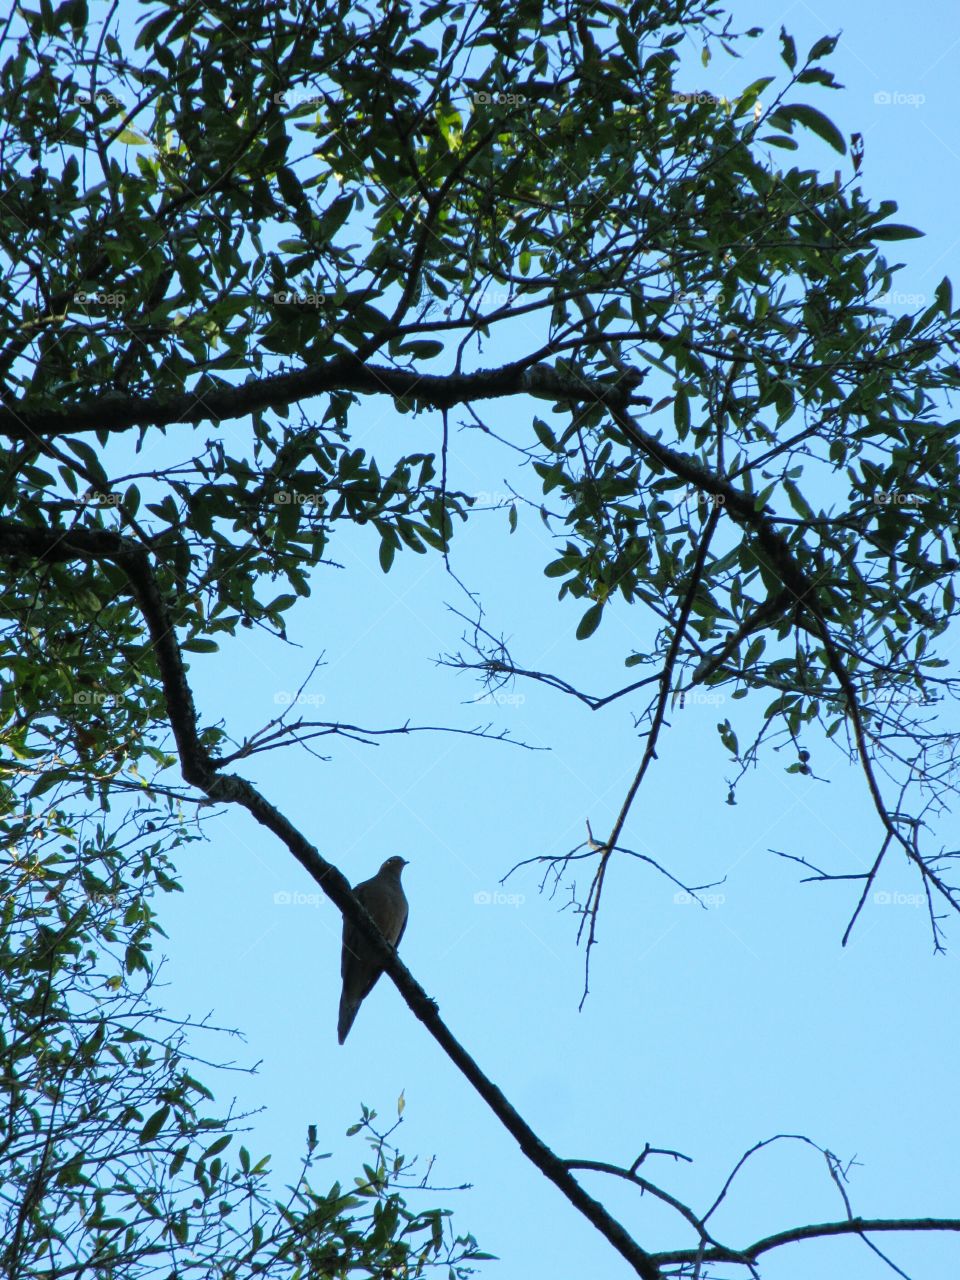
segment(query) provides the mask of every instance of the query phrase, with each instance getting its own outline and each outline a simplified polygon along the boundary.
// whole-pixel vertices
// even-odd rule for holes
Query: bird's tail
[[[344,991],[341,997],[339,1008],[338,1027],[338,1043],[343,1044],[352,1026],[360,1006],[361,1001],[357,999],[350,999]]]

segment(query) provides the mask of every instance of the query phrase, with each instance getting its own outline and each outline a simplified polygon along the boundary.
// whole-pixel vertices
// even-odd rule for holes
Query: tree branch
[[[5,520],[0,521],[0,554],[43,561],[108,560],[124,568],[145,619],[160,672],[167,709],[184,779],[219,802],[239,804],[282,842],[344,916],[359,927],[409,1007],[516,1140],[525,1155],[599,1231],[644,1280],[660,1280],[658,1267],[615,1218],[576,1182],[565,1163],[549,1149],[451,1033],[441,1019],[437,1007],[388,944],[338,868],[324,859],[304,835],[247,780],[218,772],[218,762],[209,756],[197,734],[197,715],[175,632],[146,552],[133,542],[110,531],[82,529],[66,531],[24,526]]]
[[[249,380],[238,387],[227,384],[174,396],[145,398],[112,393],[63,409],[36,409],[21,399],[10,401],[0,411],[0,433],[13,440],[30,441],[90,431],[110,433],[175,423],[195,424],[233,419],[267,409],[279,409],[308,398],[339,390],[387,394],[406,402],[421,402],[440,409],[469,401],[525,393],[560,399],[571,394],[570,378],[540,362],[551,351],[549,345],[516,362],[468,374],[437,375],[367,364],[351,353],[343,353],[330,360],[297,371]],[[622,404],[625,391],[612,380],[576,378],[577,397]]]
[[[658,1264],[681,1263],[693,1263],[698,1257],[707,1262],[753,1263],[762,1254],[789,1243],[840,1235],[863,1235],[870,1232],[917,1231],[960,1231],[960,1219],[938,1218],[904,1219],[873,1219],[857,1217],[840,1221],[796,1227],[764,1238],[738,1251],[729,1250],[722,1247],[711,1247],[704,1250],[679,1250],[655,1253],[652,1257]]]

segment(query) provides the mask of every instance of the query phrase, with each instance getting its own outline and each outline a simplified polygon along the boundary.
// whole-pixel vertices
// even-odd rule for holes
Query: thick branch
[[[125,569],[151,636],[184,779],[217,801],[242,805],[283,843],[345,917],[360,928],[413,1013],[425,1026],[515,1139],[526,1156],[602,1234],[644,1280],[659,1280],[659,1269],[617,1220],[579,1185],[563,1162],[547,1147],[441,1021],[437,1007],[387,943],[339,870],[324,859],[302,833],[244,778],[218,773],[218,762],[209,757],[198,737],[196,712],[173,626],[145,550],[111,531],[91,530],[63,531],[23,526],[0,520],[0,554],[61,562],[77,558],[112,561]]]
[[[264,409],[279,409],[320,394],[339,391],[389,394],[400,400],[444,408],[478,399],[525,393],[560,399],[571,395],[571,378],[539,362],[548,351],[542,349],[524,359],[497,368],[466,374],[436,375],[367,364],[347,352],[323,363],[292,372],[250,380],[238,386],[226,385],[174,396],[147,398],[108,393],[94,400],[62,409],[35,409],[16,399],[0,409],[0,433],[14,440],[32,441],[89,431],[114,432],[178,423],[194,424],[238,418]],[[615,389],[613,381],[576,378],[577,397],[621,404],[625,393],[622,385]]]
[[[727,1250],[722,1247],[710,1247],[704,1250],[681,1250],[658,1253],[652,1256],[658,1264],[693,1263],[699,1258],[706,1262],[726,1262],[748,1264],[754,1262],[761,1254],[790,1243],[839,1235],[862,1235],[873,1232],[916,1231],[960,1231],[960,1219],[876,1219],[852,1218],[836,1222],[801,1226],[766,1237],[740,1251]]]

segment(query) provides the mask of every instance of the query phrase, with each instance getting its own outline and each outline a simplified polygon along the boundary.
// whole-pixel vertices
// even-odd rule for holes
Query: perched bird
[[[370,992],[381,974],[383,967],[368,941],[354,924],[345,917],[344,922],[341,967],[343,985],[339,1008],[338,1041],[343,1044],[362,1002]],[[375,922],[386,940],[395,948],[399,945],[407,922],[408,906],[400,880],[402,870],[409,863],[401,857],[394,855],[385,861],[376,875],[356,886],[353,891]]]

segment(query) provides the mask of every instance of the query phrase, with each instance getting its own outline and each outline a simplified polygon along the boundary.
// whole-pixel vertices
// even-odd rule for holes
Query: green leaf
[[[354,206],[354,199],[352,195],[339,196],[324,214],[320,221],[319,233],[323,239],[329,241],[343,225],[349,216]]]
[[[784,478],[784,487],[793,510],[804,519],[814,519],[814,513],[800,491],[792,480]]]
[[[739,754],[738,739],[731,726],[728,719],[716,725],[724,747],[729,750],[734,758],[739,758]]]
[[[684,388],[678,387],[676,396],[674,400],[674,419],[678,434],[682,437],[686,435],[690,425],[690,410],[688,394]]]
[[[600,603],[596,603],[589,608],[581,619],[576,631],[576,639],[581,640],[586,639],[596,631],[600,623],[604,606]]]
[[[382,537],[379,549],[379,561],[381,569],[385,573],[389,572],[395,557],[397,546],[391,531],[391,536],[386,536]]]
[[[769,118],[768,123],[777,128],[787,127],[787,132],[791,131],[790,126],[795,122],[800,124],[823,139],[841,155],[846,154],[846,142],[842,133],[823,113],[806,104],[787,104],[778,108]]]
[[[833,37],[827,36],[819,38],[811,48],[807,56],[807,62],[813,62],[822,57],[829,56],[835,49],[840,37],[838,36]]]
[[[167,1120],[170,1113],[170,1107],[168,1105],[161,1108],[150,1116],[144,1125],[139,1136],[139,1145],[144,1145],[154,1139],[160,1132]]]
[[[896,241],[922,237],[925,233],[913,227],[902,224],[887,223],[874,228],[871,233],[872,239],[880,241]]]
[[[781,57],[791,71],[795,70],[797,63],[796,45],[794,40],[786,31],[782,26],[780,31],[781,49]]]
[[[444,345],[441,341],[428,340],[406,341],[396,352],[401,355],[410,355],[417,359],[432,359],[443,353]]]
[[[198,637],[193,637],[182,642],[181,648],[186,651],[198,653],[214,653],[219,651],[219,645],[214,641],[206,638]]]
[[[533,420],[533,427],[538,439],[543,446],[552,452],[559,452],[559,446],[554,434],[548,425],[536,416]]]

